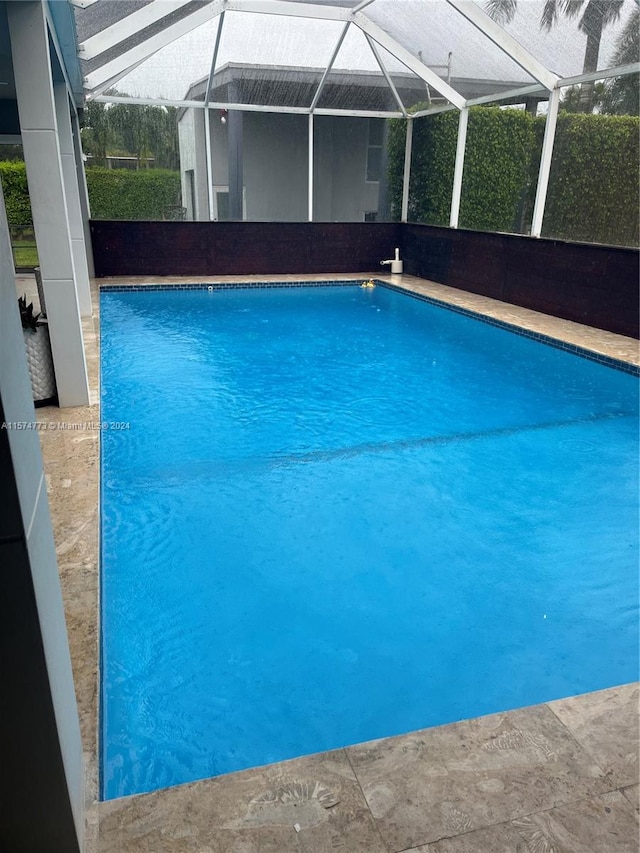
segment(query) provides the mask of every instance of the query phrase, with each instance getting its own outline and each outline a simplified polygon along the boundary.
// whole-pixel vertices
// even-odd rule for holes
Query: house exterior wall
[[[242,114],[243,182],[245,197],[245,219],[252,221],[306,221],[308,214],[308,117],[304,115],[246,112]],[[350,117],[316,116],[314,120],[314,204],[313,213],[315,221],[363,221],[365,211],[377,211],[380,184],[366,182],[366,172],[369,119]],[[203,197],[206,206],[206,181],[204,129],[197,131],[197,121],[203,122],[203,110],[186,110],[179,124],[179,133],[183,199],[188,199],[187,170],[194,169],[198,195]],[[221,122],[223,115],[219,110],[210,110],[213,186],[225,188],[229,186],[228,122]],[[208,215],[197,215],[198,219],[206,219]]]
[[[204,122],[203,111],[190,109],[185,111],[178,124],[181,182],[183,204],[187,209],[187,219],[207,222],[209,218],[206,176],[206,156]],[[191,190],[187,173],[192,170],[194,175],[194,198],[195,206],[192,202]]]
[[[244,113],[244,157],[243,166],[246,191],[247,219],[255,221],[303,221],[307,220],[308,176],[308,116],[284,114]]]
[[[363,221],[365,211],[377,211],[378,207],[379,183],[366,183],[366,170],[369,127],[369,118],[318,116],[315,121],[320,137],[317,142],[322,145],[331,131],[331,173],[332,177],[331,198],[331,206],[327,218],[332,221]],[[322,171],[315,180],[316,185],[325,179]]]

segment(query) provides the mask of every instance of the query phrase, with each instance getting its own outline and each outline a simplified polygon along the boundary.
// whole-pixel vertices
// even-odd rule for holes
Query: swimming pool
[[[326,286],[228,290],[103,290],[101,298],[102,352],[102,420],[121,427],[104,431],[102,445],[102,787],[105,798],[141,792],[321,750],[623,683],[637,678],[638,526],[638,378],[380,286],[373,289]]]

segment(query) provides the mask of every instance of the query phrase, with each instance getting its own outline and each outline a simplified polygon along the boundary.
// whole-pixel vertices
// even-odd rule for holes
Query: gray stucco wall
[[[243,181],[246,205],[245,218],[250,221],[306,221],[308,200],[308,118],[304,115],[246,112],[243,116]],[[362,221],[365,212],[378,210],[379,184],[366,182],[366,170],[369,118],[315,116],[314,121],[314,221]],[[187,198],[186,170],[195,167],[198,196],[203,195],[206,209],[204,128],[199,133],[195,123],[203,118],[200,110],[187,110],[180,121],[179,128],[183,198]],[[221,122],[222,112],[213,109],[210,116],[214,186],[228,186],[228,123]]]
[[[307,158],[308,146],[307,116],[298,115],[252,113],[244,113],[244,184],[246,188],[247,219],[257,221],[303,221],[307,220],[308,174]]]
[[[206,179],[206,152],[204,130],[204,118],[203,111],[190,109],[185,111],[178,124],[182,194],[183,204],[187,209],[187,218],[200,221],[205,221],[209,219]],[[195,210],[192,209],[191,191],[187,175],[188,170],[194,170],[194,182]]]

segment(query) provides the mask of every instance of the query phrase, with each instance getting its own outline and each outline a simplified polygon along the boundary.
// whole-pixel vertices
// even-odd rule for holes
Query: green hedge
[[[639,204],[640,122],[637,117],[575,114],[561,114],[558,119],[547,201],[543,226],[543,236],[619,245],[637,246],[639,242]],[[544,118],[535,121],[537,145],[541,147],[544,130]]]
[[[86,172],[87,183],[92,219],[160,220],[168,217],[168,208],[181,204],[181,185],[179,172],[160,169],[148,169],[136,171],[127,169],[109,169],[102,167],[87,167]]]
[[[8,223],[11,228],[33,228],[25,165],[24,162],[5,161],[0,163],[0,179],[7,213]]]
[[[559,117],[544,222],[544,236],[618,245],[638,245],[638,193],[640,153],[639,140],[640,120],[636,117],[560,113]],[[523,111],[478,107],[470,110],[459,224],[463,228],[498,231],[524,231],[523,224],[531,216],[546,118],[535,119]],[[412,165],[408,221],[437,225],[448,225],[458,124],[457,113],[449,112],[414,120]],[[389,181],[392,219],[400,219],[404,157],[405,123],[401,120],[392,120],[389,134]]]
[[[86,176],[92,215],[93,219],[114,219],[159,220],[170,217],[169,208],[181,204],[180,174],[174,171],[154,169],[136,171],[127,169],[110,169],[99,167],[87,167]],[[32,228],[32,221],[25,166],[24,162],[0,162],[0,179],[2,183],[9,225],[13,227]]]
[[[459,224],[463,227],[482,230],[507,231],[512,229],[523,190],[527,183],[534,137],[531,117],[522,111],[478,107],[470,109]],[[436,225],[448,225],[450,210],[458,126],[458,112],[449,112],[414,120],[409,211],[409,220]],[[390,132],[390,181],[393,217],[399,219],[402,191],[402,174],[404,159],[404,120],[393,120]]]
[[[493,231],[513,231],[522,195],[527,188],[534,136],[530,115],[522,111],[478,107],[470,110],[459,222],[461,227]]]

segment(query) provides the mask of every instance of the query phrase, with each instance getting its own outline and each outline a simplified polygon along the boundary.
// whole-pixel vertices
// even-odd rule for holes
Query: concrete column
[[[23,0],[6,4],[22,138],[38,252],[43,281],[59,400],[62,407],[88,405],[89,391],[68,214],[66,204],[55,109],[47,24],[43,4],[37,0]]]
[[[15,288],[15,280],[3,199],[0,192],[0,508],[0,689],[3,695],[0,704],[0,850],[7,851],[53,851],[57,853],[79,853],[82,848],[84,788],[82,746],[55,549],[38,434],[34,428],[19,428],[36,422]]]
[[[92,310],[87,258],[81,206],[68,95],[65,83],[55,83],[54,88],[54,97],[62,171],[64,192],[66,203],[79,307],[81,316],[91,316]]]
[[[89,276],[94,277],[95,273],[90,226],[91,213],[86,178],[80,130],[80,123],[77,114],[73,113],[71,117],[75,162],[84,237],[85,250]]]

